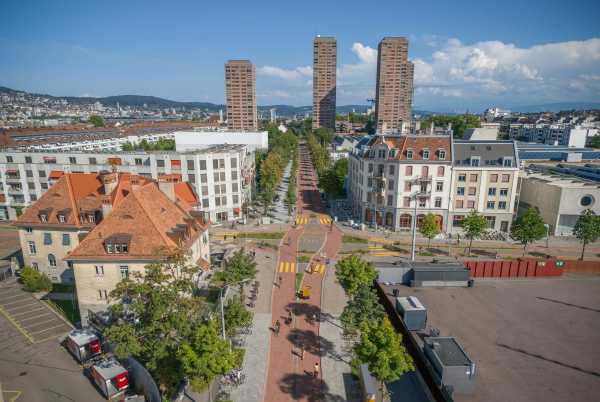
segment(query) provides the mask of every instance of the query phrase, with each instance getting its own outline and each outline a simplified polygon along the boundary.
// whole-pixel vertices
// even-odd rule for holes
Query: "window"
[[[429,170],[428,166],[422,166],[421,172],[421,176],[424,177],[428,177]]]
[[[413,159],[413,150],[411,149],[409,149],[406,151],[406,155],[407,159]]]
[[[40,183],[41,189],[46,190],[48,189],[48,183]]]
[[[403,206],[407,208],[410,207],[411,198],[409,197],[404,197],[403,202]]]
[[[387,206],[393,206],[393,195],[388,195],[387,200]]]
[[[136,158],[135,157],[134,162],[136,166],[140,166],[144,163],[143,162],[141,158]]]
[[[219,174],[218,172],[214,172],[213,175],[213,180],[214,182],[218,182],[219,180]]]
[[[202,183],[207,183],[207,174],[204,173],[200,175],[201,184]]]
[[[476,167],[478,167],[480,164],[480,158],[478,157],[471,157],[471,166]]]
[[[72,164],[76,164],[77,162],[76,157],[69,157],[69,163]]]
[[[412,183],[409,181],[405,181],[404,190],[405,191],[411,191]]]
[[[465,192],[465,188],[463,187],[457,187],[457,191],[456,194],[460,196],[464,196]]]
[[[374,164],[370,163],[368,165],[368,172],[371,173],[373,172],[373,165]]]
[[[381,149],[379,150],[378,151],[378,158],[382,159],[386,158],[386,151],[385,149]]]
[[[459,174],[458,177],[458,181],[461,182],[466,182],[466,174]]]
[[[437,182],[436,183],[436,191],[439,192],[443,191],[443,182],[439,181]]]
[[[434,202],[435,208],[441,208],[442,204],[442,198],[440,197],[436,197]]]
[[[500,191],[500,196],[502,197],[506,197],[508,194],[508,188],[501,188]]]
[[[445,173],[445,167],[443,166],[439,166],[437,169],[437,176],[439,177],[443,177]]]
[[[207,168],[206,160],[200,160],[200,170],[206,170]]]
[[[370,187],[368,188],[372,187],[373,183],[373,181],[371,177],[368,177],[367,182],[367,187]]]
[[[510,180],[510,175],[508,174],[503,174],[502,177],[502,182],[505,183],[509,182]]]
[[[108,298],[107,290],[103,289],[99,289],[98,292],[98,296],[100,300],[107,300]]]
[[[498,204],[498,209],[500,209],[505,210],[507,206],[507,205],[506,201],[499,201]]]
[[[487,204],[487,209],[494,209],[495,207],[495,201],[488,201]]]
[[[50,245],[52,244],[52,240],[51,233],[46,232],[45,234],[44,232],[44,245]]]
[[[6,156],[6,159],[7,163],[13,163],[13,157],[11,156]]]
[[[232,201],[233,205],[238,205],[239,203],[239,196],[237,195],[233,195],[232,197]]]
[[[395,166],[393,165],[389,165],[388,169],[389,175],[394,175],[395,173]]]
[[[35,186],[34,182],[27,182],[27,185],[28,189],[35,190]]]
[[[459,209],[463,208],[464,204],[464,201],[462,200],[456,200],[455,203],[455,208]]]
[[[423,154],[423,159],[425,160],[429,159],[429,154],[430,154],[429,150],[425,149],[424,151],[423,149],[422,156]]]
[[[446,154],[445,149],[444,151],[443,149],[438,151],[438,158],[441,160],[445,160],[446,156]]]
[[[499,182],[498,181],[498,174],[491,174],[490,177],[490,182],[495,183]]]
[[[488,190],[488,196],[496,196],[496,191],[498,190],[494,187],[490,187]]]
[[[90,223],[94,223],[95,221],[95,215],[93,214],[88,214],[87,217],[88,222]]]
[[[475,201],[471,200],[468,200],[467,203],[467,208],[470,209],[474,209],[475,207]]]
[[[48,261],[50,266],[52,267],[56,267],[56,259],[54,255],[52,254],[48,254]]]
[[[129,269],[127,265],[122,265],[118,268],[120,269],[121,279],[128,279],[129,275]]]
[[[468,195],[471,196],[475,196],[476,194],[476,187],[469,187],[468,190]]]
[[[478,180],[478,175],[476,174],[471,174],[470,177],[470,182],[477,182]]]
[[[506,167],[512,167],[512,158],[504,158],[503,162],[503,166]]]
[[[411,166],[406,166],[405,171],[405,175],[408,176],[412,176],[413,172],[413,167]]]
[[[32,158],[29,156],[25,156],[25,163],[29,163],[28,164],[32,163]]]
[[[61,213],[62,214],[58,214],[58,219],[60,223],[64,223],[66,222],[65,215]]]
[[[29,253],[31,255],[35,255],[37,250],[36,251],[36,246],[34,241],[28,241]]]
[[[419,198],[418,201],[418,206],[422,208],[425,207],[426,207],[426,200],[428,199],[424,198]]]
[[[196,181],[195,174],[192,174],[188,173],[188,182],[189,182],[193,184],[195,184]]]
[[[34,267],[35,271],[39,271],[39,267],[37,262],[32,262],[31,264],[33,269]]]
[[[90,157],[89,160],[89,164],[92,165],[96,165],[97,163],[97,161],[95,157]]]
[[[237,162],[237,158],[231,158],[230,161],[231,168],[237,168],[238,164]]]
[[[165,167],[165,161],[161,159],[157,159],[156,161],[157,167]]]
[[[194,160],[187,160],[187,169],[190,170],[194,170],[195,166],[194,164]]]
[[[40,170],[39,169],[38,174],[40,178],[45,178],[46,176],[46,171],[44,170]]]
[[[33,231],[32,227],[26,227],[25,229],[26,233],[32,233]]]
[[[237,170],[233,170],[232,172],[231,170],[231,180],[234,181],[238,179],[238,174]]]
[[[389,180],[388,183],[388,190],[393,190],[394,188],[394,180]]]
[[[210,206],[209,200],[208,198],[204,198],[202,201],[202,206],[205,208],[209,208]]]
[[[495,227],[496,217],[494,216],[485,216],[486,221],[486,225],[488,229],[494,229]]]
[[[70,244],[70,235],[65,233],[63,234],[62,235],[62,245],[65,246],[69,246]]]
[[[104,274],[104,269],[102,265],[97,265],[96,264],[95,269],[96,276],[103,276]]]
[[[26,177],[30,177],[29,178],[33,177],[33,171],[31,170],[26,170]]]
[[[225,172],[221,172],[219,173],[220,181],[224,181],[226,180],[225,176],[226,176]]]

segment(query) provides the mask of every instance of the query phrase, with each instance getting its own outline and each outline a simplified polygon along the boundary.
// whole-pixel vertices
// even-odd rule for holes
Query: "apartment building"
[[[314,39],[313,48],[313,111],[312,128],[316,129],[321,127],[335,129],[336,105],[336,77],[337,55],[337,43],[335,38],[331,37],[326,37],[318,36]]]
[[[509,232],[515,208],[515,200],[517,192],[519,169],[519,160],[516,145],[513,141],[477,140],[466,141],[456,140],[454,144],[453,157],[452,187],[450,203],[450,216],[453,224],[446,229],[448,233],[461,232],[463,218],[470,212],[474,210],[483,215],[488,222],[488,229]]]
[[[411,120],[413,89],[414,65],[408,59],[408,40],[403,37],[386,37],[378,44],[377,74],[376,85],[376,113],[377,131],[382,133],[393,132],[404,132],[403,123],[408,124]]]
[[[348,194],[354,213],[362,222],[396,231],[410,231],[416,215],[417,226],[427,213],[434,213],[441,230],[445,230],[448,220],[452,162],[452,136],[420,136],[376,135],[370,139],[367,144],[355,147],[349,158]]]
[[[116,136],[112,137],[63,142],[50,142],[41,144],[27,145],[25,148],[30,151],[53,151],[57,152],[80,151],[111,151],[115,152],[120,151],[126,143],[137,143],[145,141],[152,145],[160,140],[158,139],[174,139],[174,134],[170,133],[161,133],[142,135],[134,135],[119,137]]]
[[[230,60],[225,65],[225,76],[227,107],[227,125],[230,130],[243,131],[257,131],[258,126],[257,119],[256,86],[256,77],[255,66],[248,60]]]
[[[587,140],[592,137],[598,135],[600,130],[596,127],[588,126],[572,126],[569,124],[531,124],[513,123],[508,126],[508,131],[505,126],[503,130],[508,132],[508,138],[530,142],[573,147],[585,147]]]
[[[54,182],[65,173],[93,173],[118,171],[131,173],[156,180],[162,176],[174,174],[179,176],[182,181],[191,183],[201,202],[200,209],[208,214],[211,222],[220,222],[236,219],[241,216],[242,209],[251,199],[255,175],[254,166],[254,157],[245,145],[216,145],[201,149],[184,152],[167,151],[145,152],[121,152],[117,153],[101,152],[29,152],[21,150],[7,150],[0,153],[0,220],[13,220],[23,212],[24,208],[30,205],[42,196]]]
[[[203,213],[187,203],[181,201],[177,198],[174,183],[169,180],[163,180],[158,183],[146,183],[132,187],[113,208],[111,212],[64,258],[73,268],[79,306],[83,325],[87,324],[88,311],[97,312],[104,311],[111,302],[110,294],[121,280],[132,277],[137,273],[143,275],[148,264],[164,261],[170,256],[180,252],[184,253],[187,264],[199,267],[201,272],[209,271],[210,267],[210,258],[208,226]]]

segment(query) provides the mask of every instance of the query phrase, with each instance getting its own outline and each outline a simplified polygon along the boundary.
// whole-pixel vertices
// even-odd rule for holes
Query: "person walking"
[[[304,345],[303,347],[302,345],[300,353],[300,357],[301,361],[304,359],[305,351]]]
[[[283,279],[281,275],[278,277],[278,287],[281,288],[282,283],[282,279]]]
[[[320,369],[319,363],[317,361],[314,366],[314,377],[317,378],[318,378]]]
[[[274,326],[274,331],[276,336],[280,335],[279,334],[281,325],[279,320],[277,320]]]
[[[291,310],[288,310],[288,316],[287,321],[288,325],[291,325],[292,321],[292,314]]]

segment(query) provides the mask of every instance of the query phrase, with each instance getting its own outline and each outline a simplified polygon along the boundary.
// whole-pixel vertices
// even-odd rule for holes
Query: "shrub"
[[[21,274],[21,278],[23,282],[25,290],[32,292],[46,291],[50,291],[52,288],[52,283],[47,275],[36,270],[31,267],[27,266],[23,270]]]

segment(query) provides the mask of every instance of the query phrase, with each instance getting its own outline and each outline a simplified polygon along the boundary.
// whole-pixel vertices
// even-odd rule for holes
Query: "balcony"
[[[9,182],[20,182],[21,178],[19,174],[8,174],[7,172],[6,177],[6,181]]]
[[[430,183],[432,180],[432,176],[430,175],[428,176],[420,176],[414,179],[413,183]]]

